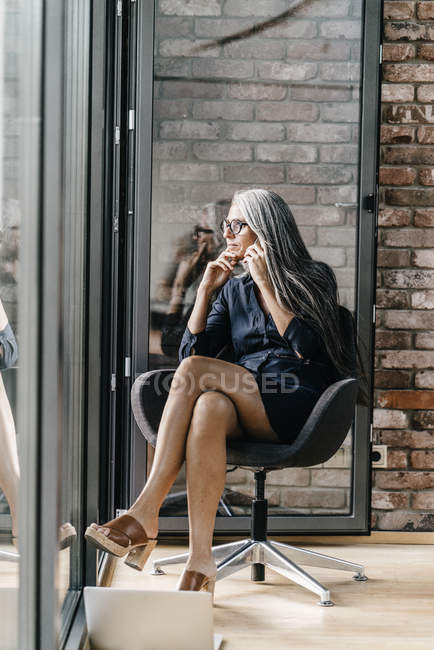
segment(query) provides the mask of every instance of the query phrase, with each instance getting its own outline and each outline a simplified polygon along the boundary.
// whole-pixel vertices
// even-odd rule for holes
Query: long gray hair
[[[288,205],[279,195],[272,191],[261,189],[238,190],[234,195],[233,201],[239,208],[245,220],[258,237],[264,252],[268,270],[278,304],[306,321],[321,337],[339,376],[344,377],[354,376],[354,364],[350,348],[341,331],[338,288],[335,274],[331,267],[324,262],[313,260],[304,243],[293,215]],[[368,399],[366,378],[358,345],[356,340],[356,375],[359,380],[359,402],[367,404]],[[353,318],[354,332],[356,330]]]

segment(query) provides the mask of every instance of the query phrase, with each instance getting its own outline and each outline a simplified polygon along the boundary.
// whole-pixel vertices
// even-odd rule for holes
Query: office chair
[[[217,581],[222,579],[248,566],[252,566],[252,581],[263,581],[266,566],[320,596],[319,605],[332,607],[329,590],[303,569],[299,565],[355,572],[353,579],[357,581],[366,581],[364,566],[267,539],[267,499],[263,498],[267,472],[290,467],[308,467],[326,462],[336,453],[341,446],[352,424],[358,389],[358,380],[353,378],[346,378],[331,384],[321,395],[295,441],[290,444],[278,444],[227,440],[227,464],[253,471],[255,480],[255,498],[252,503],[251,538],[213,547],[212,552],[217,564]],[[138,426],[147,441],[155,448],[159,423],[175,369],[161,369],[144,373],[137,378],[133,385],[131,395],[133,413]],[[185,562],[189,555],[185,553],[180,555],[154,561],[154,574],[163,574],[161,567]],[[339,307],[346,331],[354,337],[351,313],[343,307]]]

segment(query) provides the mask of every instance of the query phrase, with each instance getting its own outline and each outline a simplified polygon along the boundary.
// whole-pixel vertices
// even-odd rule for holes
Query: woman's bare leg
[[[17,498],[19,479],[19,466],[15,426],[13,417],[9,402],[1,375],[0,376],[0,488],[4,493],[9,505],[12,521],[12,535],[17,536]]]
[[[188,504],[189,520],[189,559],[185,569],[198,571],[212,577],[216,572],[216,564],[211,552],[216,513],[219,501],[224,488],[226,473],[226,439],[244,438],[244,434],[239,424],[236,408],[229,397],[218,391],[208,391],[199,396],[196,402],[187,439],[186,458]]]
[[[242,367],[222,360],[199,356],[185,358],[176,371],[163,412],[158,432],[157,443],[151,471],[145,487],[129,511],[142,525],[149,537],[154,537],[158,531],[158,514],[162,503],[174,481],[184,461],[186,452],[186,442],[195,403],[200,395],[209,390],[222,392],[230,397],[235,404],[243,431],[247,429],[249,437],[259,440],[278,441],[278,437],[271,428],[253,376]],[[99,527],[108,534],[110,530]],[[215,417],[216,425],[221,422]],[[207,481],[205,472],[202,480]]]

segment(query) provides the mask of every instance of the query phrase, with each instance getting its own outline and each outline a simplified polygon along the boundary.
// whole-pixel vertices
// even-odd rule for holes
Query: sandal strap
[[[179,585],[178,590],[184,590],[199,591],[200,589],[208,578],[205,574],[192,570],[184,570]]]
[[[144,529],[136,519],[130,515],[125,514],[102,525],[105,528],[109,528],[110,532],[108,536],[114,542],[126,548],[140,544],[146,544],[148,541],[148,537]]]

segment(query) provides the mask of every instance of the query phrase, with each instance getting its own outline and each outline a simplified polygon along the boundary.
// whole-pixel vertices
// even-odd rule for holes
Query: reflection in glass
[[[278,192],[290,206],[312,258],[328,263],[336,274],[341,304],[353,311],[355,307],[355,281],[359,134],[360,46],[363,3],[359,0],[343,0],[330,7],[321,0],[311,0],[282,11],[283,3],[211,3],[197,11],[156,2],[153,130],[154,136],[153,161],[150,369],[176,366],[178,345],[194,303],[195,292],[207,261],[222,250],[214,218],[204,222],[205,207],[228,205],[235,190],[258,186]],[[352,434],[351,430],[338,453],[322,466],[274,471],[266,481],[271,512],[282,514],[349,514],[351,507]],[[226,503],[235,515],[248,512],[253,489],[250,472],[240,469],[227,474]],[[161,514],[186,514],[185,491],[182,472],[164,506],[176,505]],[[198,224],[215,232],[195,234]]]
[[[17,500],[19,477],[19,466],[15,425],[16,409],[16,377],[17,345],[14,333],[17,333],[17,293],[19,249],[21,214],[18,199],[18,118],[19,81],[17,72],[18,54],[17,38],[19,11],[18,3],[10,1],[0,5],[0,372],[0,613],[0,647],[17,648],[17,612],[19,575],[18,548]]]

